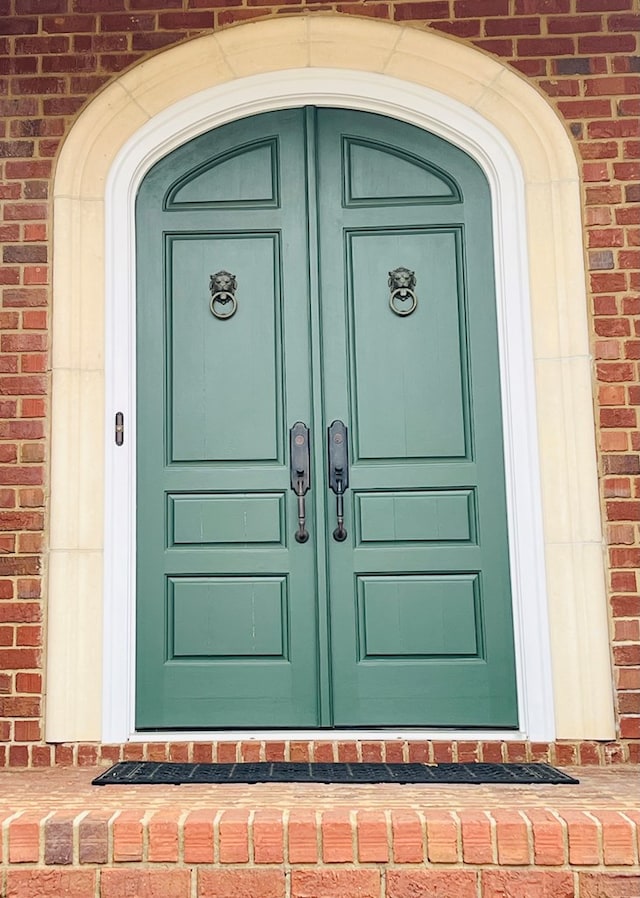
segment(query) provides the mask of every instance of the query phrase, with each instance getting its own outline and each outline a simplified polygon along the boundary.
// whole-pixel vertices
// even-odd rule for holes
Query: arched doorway
[[[77,240],[56,241],[56,334],[69,334],[64,321],[80,321],[79,339],[59,339],[54,348],[54,423],[50,591],[48,739],[125,739],[132,729],[131,570],[120,554],[123,543],[132,546],[130,469],[107,448],[107,494],[119,512],[102,528],[95,498],[102,484],[101,449],[87,433],[86,418],[98,415],[97,439],[101,439],[102,375],[101,336],[104,332],[100,281],[104,251],[102,216],[107,209],[107,347],[111,357],[105,422],[110,428],[116,394],[129,415],[133,408],[128,372],[131,368],[131,209],[138,183],[154,161],[189,138],[219,123],[258,111],[310,103],[368,109],[428,127],[470,152],[485,169],[493,195],[501,363],[511,367],[503,378],[508,502],[512,536],[518,681],[524,715],[521,734],[538,739],[559,737],[609,738],[613,731],[588,372],[589,368],[579,230],[578,181],[571,148],[553,113],[533,90],[493,60],[447,39],[405,28],[336,17],[307,17],[240,27],[175,48],[124,75],[92,103],[65,144],[56,186],[56,233],[76,232]],[[84,681],[86,702],[68,702],[69,682]],[[534,369],[537,382],[537,412],[543,448],[540,470],[536,450]],[[577,492],[581,495],[581,515],[557,514]],[[105,637],[104,694],[94,665]],[[537,510],[538,471],[543,484],[543,521]],[[528,288],[532,290],[533,352],[528,321]],[[550,644],[543,581],[549,585]],[[107,610],[102,634],[94,625],[104,606]],[[552,650],[554,694],[552,699],[548,649]],[[570,422],[559,435],[555,424],[559,416]],[[353,58],[354,45],[364,48],[360,64]],[[106,551],[105,592],[99,586]],[[65,258],[64,243],[75,248],[73,258]],[[570,333],[558,324],[571,319]],[[283,71],[272,73],[275,58]],[[74,487],[65,473],[76,473]]]

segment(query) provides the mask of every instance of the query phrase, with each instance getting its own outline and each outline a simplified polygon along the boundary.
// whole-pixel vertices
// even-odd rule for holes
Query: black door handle
[[[290,430],[290,465],[291,487],[297,497],[298,507],[298,529],[295,535],[296,542],[305,543],[309,538],[309,534],[306,528],[306,519],[305,496],[310,488],[310,461],[309,430],[303,422],[296,422]]]
[[[348,431],[346,425],[341,420],[335,420],[328,429],[329,486],[336,495],[337,526],[333,533],[333,538],[339,542],[346,540],[347,532],[344,526],[344,493],[348,487],[349,477],[348,446]]]

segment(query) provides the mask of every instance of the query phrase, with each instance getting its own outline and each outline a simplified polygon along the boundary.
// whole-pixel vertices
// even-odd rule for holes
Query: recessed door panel
[[[478,624],[479,584],[477,574],[443,575],[368,576],[358,578],[359,632],[359,662],[374,659],[425,659],[479,657],[482,651],[482,634]]]
[[[167,355],[170,365],[171,403],[169,413],[171,424],[171,461],[176,462],[275,462],[281,455],[282,413],[282,374],[281,295],[278,275],[281,265],[278,234],[250,235],[213,235],[169,236],[167,251],[170,261],[168,342]],[[210,311],[209,275],[220,269],[236,274],[238,311],[228,320],[217,319]]]
[[[275,658],[286,660],[288,653],[288,625],[287,586],[285,577],[200,577],[196,578],[168,578],[169,632],[168,661],[228,659]]]
[[[376,205],[383,203],[396,204],[435,202],[456,202],[460,199],[457,186],[451,177],[431,164],[426,160],[405,152],[400,148],[371,141],[363,141],[345,137],[343,143],[345,174],[345,205],[370,203]]]
[[[390,460],[464,457],[466,453],[465,437],[466,395],[465,345],[466,331],[463,285],[459,270],[459,233],[452,230],[429,229],[402,231],[382,229],[365,232],[347,233],[347,254],[350,324],[351,328],[349,345],[352,409],[355,437],[356,459],[381,459]],[[389,307],[389,274],[400,263],[415,273],[417,305],[410,317],[394,314]]]
[[[418,490],[401,492],[392,491],[355,494],[356,538],[357,545],[388,543],[412,543],[469,542],[474,541],[475,528],[475,504],[473,491],[463,489],[447,491],[442,490],[422,491]]]
[[[185,208],[204,205],[212,208],[225,206],[229,208],[256,207],[279,204],[279,150],[277,137],[235,148],[200,165],[180,178],[169,192],[166,203],[168,208]]]
[[[244,545],[250,544],[283,545],[286,538],[284,512],[286,495],[282,494],[190,494],[176,495],[168,495],[169,506],[168,513],[169,536],[167,544],[171,547],[183,545],[217,546]]]

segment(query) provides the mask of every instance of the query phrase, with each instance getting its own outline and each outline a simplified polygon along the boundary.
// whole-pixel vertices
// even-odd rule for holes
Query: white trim
[[[400,729],[396,728],[360,729],[347,729],[320,728],[309,730],[223,730],[207,732],[191,731],[133,732],[127,741],[140,743],[199,742],[294,741],[320,741],[324,742],[363,741],[419,741],[423,740],[444,741],[502,741],[506,742],[527,740],[526,734],[520,730],[433,729],[423,728]]]
[[[499,340],[505,444],[505,459],[520,726],[517,737],[549,742],[555,735],[544,560],[528,271],[524,180],[517,157],[505,137],[478,112],[449,97],[417,84],[379,74],[318,68],[305,68],[248,77],[207,89],[173,105],[149,119],[121,149],[112,165],[106,189],[106,374],[106,433],[111,436],[115,411],[125,411],[127,426],[125,446],[116,449],[108,438],[106,470],[103,708],[103,742],[121,742],[129,738],[151,741],[148,734],[134,734],[135,565],[135,316],[134,201],[140,182],[151,166],[173,149],[196,135],[234,119],[273,109],[311,104],[362,109],[401,119],[438,134],[468,152],[485,170],[492,192]],[[446,731],[446,738],[473,738],[473,731]],[[435,738],[433,730],[411,730],[411,738]],[[206,738],[223,738],[223,733],[209,733]],[[335,738],[345,738],[344,731],[335,730]]]

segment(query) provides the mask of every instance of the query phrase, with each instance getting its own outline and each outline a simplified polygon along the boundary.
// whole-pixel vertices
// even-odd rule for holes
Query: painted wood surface
[[[488,186],[478,166],[459,149],[412,126],[369,114],[327,109],[294,109],[241,120],[197,138],[166,157],[146,176],[138,199],[139,388],[137,727],[513,726],[517,725]],[[296,543],[297,505],[290,487],[288,429],[299,419],[312,428],[312,478],[307,500],[309,542]],[[347,541],[333,540],[336,509],[327,481],[326,428],[336,418],[349,426],[350,482],[345,498]],[[221,268],[236,274],[238,310],[229,320],[215,319],[209,308],[208,277]],[[417,307],[411,315],[395,315],[389,304],[389,272],[401,266],[415,272]]]

